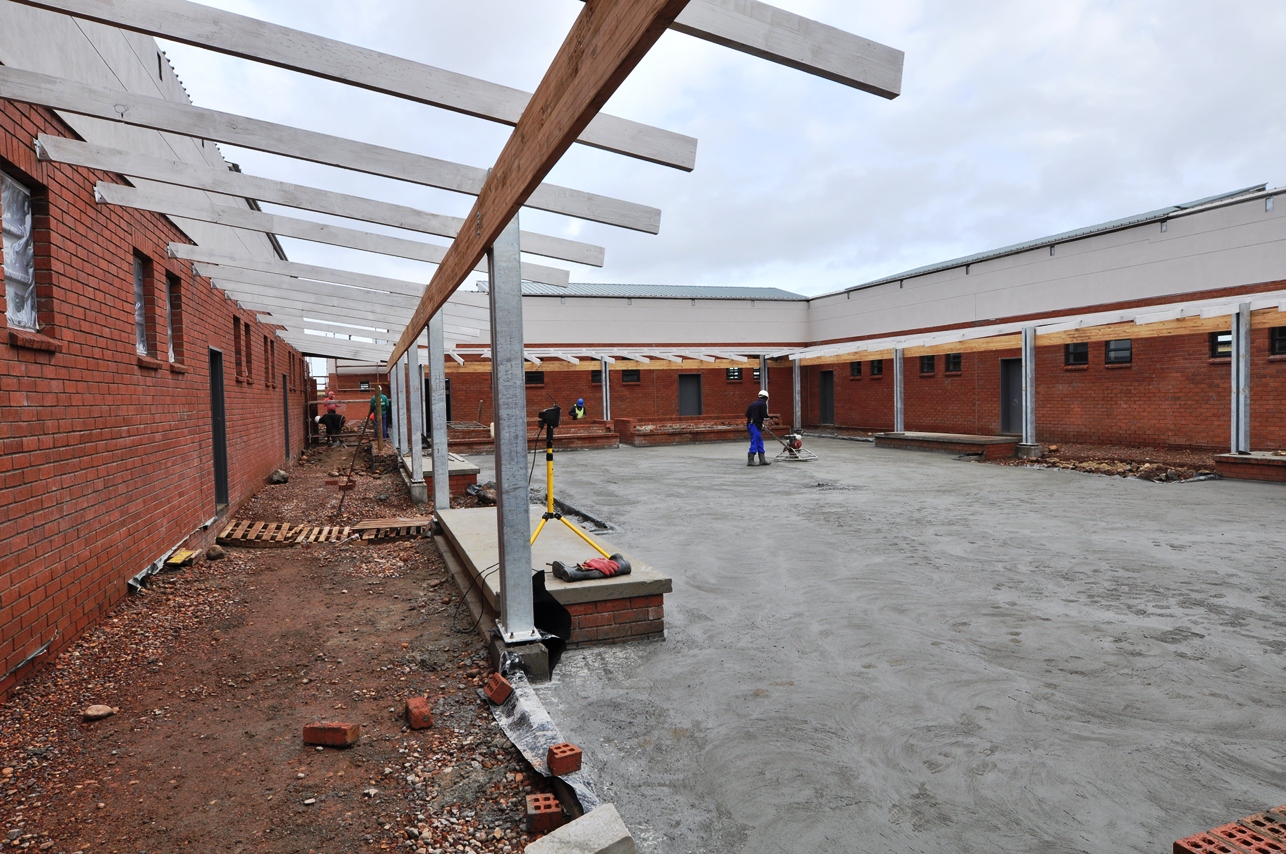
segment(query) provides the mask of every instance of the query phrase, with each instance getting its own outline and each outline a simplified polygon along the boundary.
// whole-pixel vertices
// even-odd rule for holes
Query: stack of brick
[[[1173,847],[1174,854],[1286,854],[1286,805],[1268,811],[1247,816],[1237,821],[1176,841]]]
[[[664,631],[664,618],[663,595],[656,594],[565,605],[572,617],[572,633],[569,643],[573,646],[588,644],[610,643],[661,637]]]

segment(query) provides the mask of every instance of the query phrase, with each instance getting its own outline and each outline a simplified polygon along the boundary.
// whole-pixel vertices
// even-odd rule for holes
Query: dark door
[[[679,415],[698,416],[702,415],[701,374],[680,374],[678,378],[679,398]]]
[[[833,425],[835,420],[834,415],[834,371],[828,370],[819,372],[819,423],[823,425]]]
[[[432,394],[431,379],[427,377],[423,380],[424,388],[422,401],[424,410],[423,415],[424,434],[427,439],[432,437],[431,398]],[[445,402],[446,418],[449,423],[452,419],[451,412],[451,381],[448,377],[445,381]]]
[[[223,357],[221,352],[211,349],[209,353],[214,483],[216,508],[221,511],[229,504],[226,408],[225,403]]]
[[[286,459],[290,459],[292,455],[291,446],[290,427],[289,429],[290,414],[288,378],[287,374],[283,373],[281,379],[283,410],[284,442],[285,442],[285,455]]]
[[[1022,406],[1022,358],[1001,359],[1001,434],[1021,434],[1023,417]]]

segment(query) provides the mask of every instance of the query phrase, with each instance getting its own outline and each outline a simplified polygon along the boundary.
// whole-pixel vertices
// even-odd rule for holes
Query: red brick
[[[1175,841],[1173,845],[1173,854],[1246,854],[1239,847],[1219,838],[1206,833],[1201,833]]]
[[[315,722],[305,726],[303,730],[303,740],[305,744],[339,747],[350,747],[358,741],[360,733],[360,724],[344,722]]]
[[[1286,845],[1273,838],[1267,837],[1252,829],[1242,826],[1237,823],[1231,823],[1216,828],[1210,831],[1210,835],[1229,841],[1250,854],[1286,854]]]
[[[553,794],[544,793],[528,795],[526,801],[526,814],[528,822],[528,828],[531,833],[549,833],[563,825],[565,818],[561,805]]]
[[[411,697],[406,700],[406,713],[409,727],[417,730],[432,727],[434,722],[428,700],[424,697]]]
[[[484,689],[485,693],[492,703],[499,705],[504,703],[508,699],[512,692],[512,686],[504,676],[497,672],[492,674]]]
[[[574,744],[564,742],[550,746],[547,752],[546,761],[551,774],[560,777],[580,770],[582,762],[582,750]]]

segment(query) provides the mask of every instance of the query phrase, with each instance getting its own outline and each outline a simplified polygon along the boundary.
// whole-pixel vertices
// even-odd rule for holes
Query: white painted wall
[[[159,48],[154,38],[11,3],[0,3],[0,63],[12,67],[69,79],[103,88],[120,89],[142,95],[190,104],[190,99],[167,61],[162,60],[158,71]],[[157,157],[226,168],[226,163],[216,145],[179,136],[66,113],[58,114],[87,141]],[[277,257],[266,236],[221,226],[171,218],[197,244],[221,251],[260,257]],[[247,207],[246,201],[137,180],[135,185],[176,197]]]

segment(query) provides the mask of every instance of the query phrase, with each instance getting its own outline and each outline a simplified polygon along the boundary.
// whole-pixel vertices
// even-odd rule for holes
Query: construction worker
[[[382,438],[388,438],[391,423],[390,410],[390,400],[383,392],[381,386],[376,386],[376,394],[370,399],[370,412],[369,419],[375,423],[377,434]],[[377,408],[382,415],[382,423],[376,421]],[[382,432],[379,431],[382,426]]]
[[[583,398],[578,398],[575,404],[570,411],[570,416],[572,420],[580,420],[585,418],[586,412]]]
[[[768,407],[767,403],[769,394],[766,390],[760,390],[757,399],[746,409],[747,428],[750,434],[750,446],[747,465],[754,466],[756,453],[758,457],[758,464],[762,466],[770,465],[765,455],[762,433],[764,420],[768,417]]]

